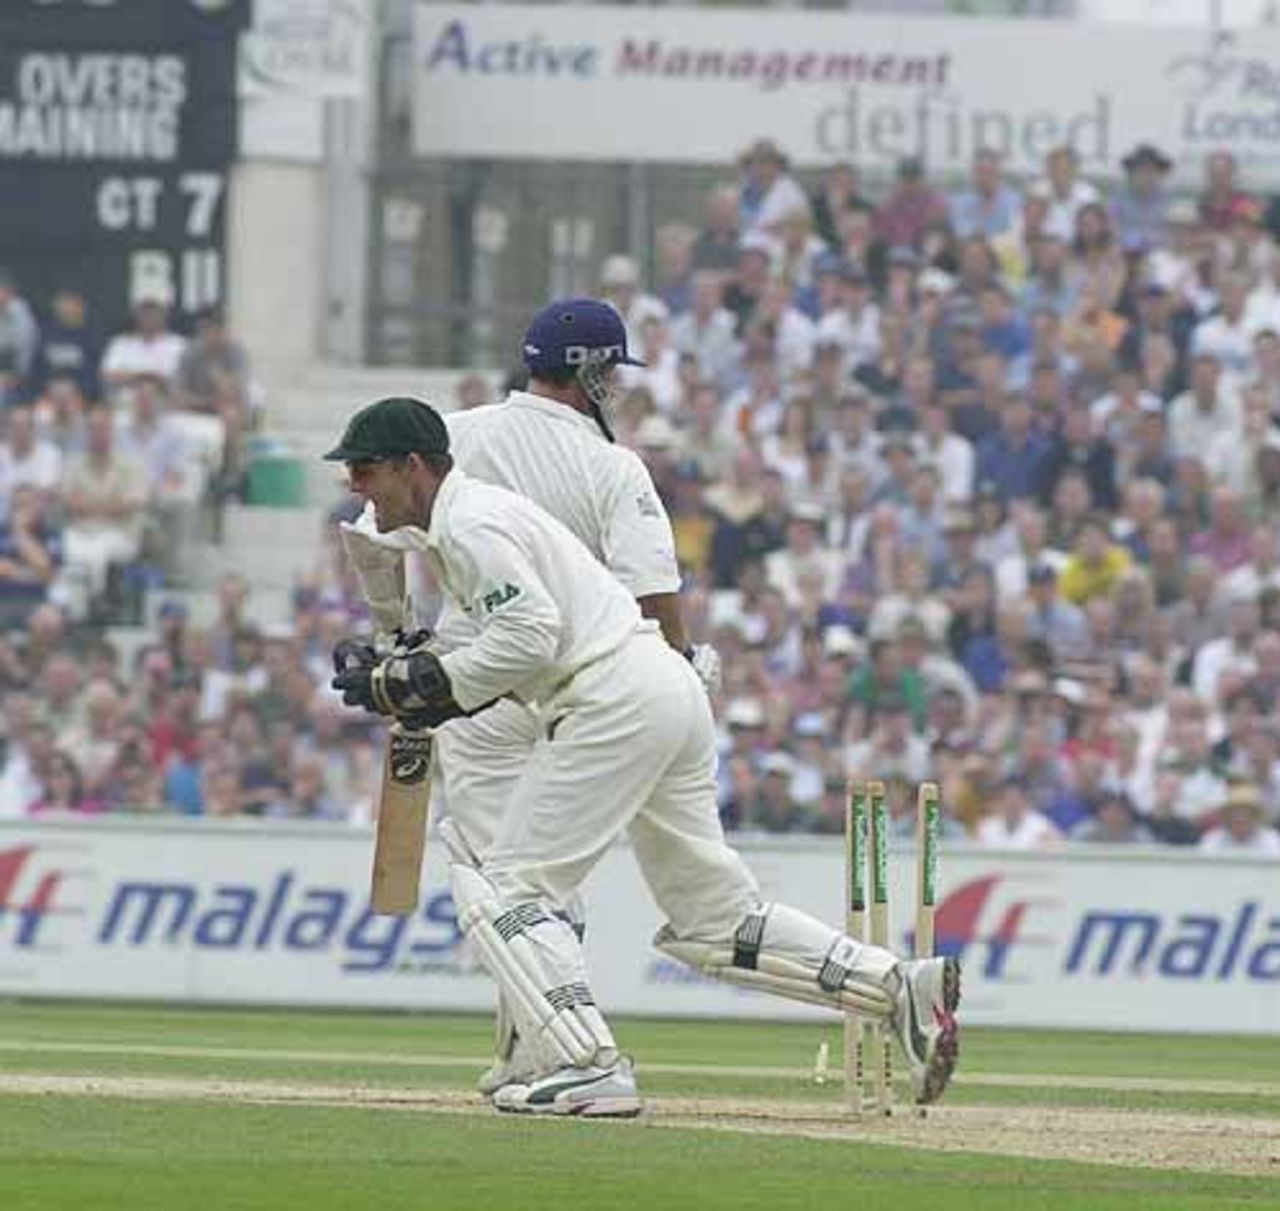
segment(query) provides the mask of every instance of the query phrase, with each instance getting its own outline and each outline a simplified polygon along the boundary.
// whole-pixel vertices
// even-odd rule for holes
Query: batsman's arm
[[[664,637],[669,645],[684,654],[689,646],[678,594],[673,592],[652,594],[636,599],[644,617],[658,621]]]

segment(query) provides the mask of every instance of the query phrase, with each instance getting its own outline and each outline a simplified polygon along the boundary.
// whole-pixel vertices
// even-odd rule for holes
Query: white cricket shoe
[[[955,1067],[959,1052],[958,1026],[954,1016],[960,1001],[960,965],[956,959],[948,957],[901,962],[899,969],[901,977],[897,1001],[891,1022],[907,1058],[915,1101],[922,1105],[936,1102],[946,1089]]]
[[[564,1067],[526,1083],[508,1083],[492,1093],[492,1102],[498,1110],[507,1113],[560,1115],[564,1116],[632,1118],[638,1115],[642,1107],[630,1061],[620,1057],[611,1067]]]

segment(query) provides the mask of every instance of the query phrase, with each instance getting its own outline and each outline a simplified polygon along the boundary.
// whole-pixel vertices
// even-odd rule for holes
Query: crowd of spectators
[[[801,181],[777,146],[762,141],[741,156],[739,177],[708,192],[703,213],[656,230],[652,280],[629,254],[605,259],[598,292],[620,311],[646,367],[628,370],[616,412],[619,438],[645,457],[673,520],[691,632],[722,651],[720,811],[730,830],[838,832],[848,776],[884,778],[904,833],[915,783],[941,782],[948,834],[1000,846],[1149,841],[1264,853],[1280,851],[1280,257],[1276,209],[1244,188],[1229,154],[1210,154],[1198,196],[1171,191],[1169,158],[1151,145],[1131,150],[1112,184],[1082,180],[1070,149],[1054,149],[1034,180],[1013,180],[993,151],[978,152],[967,184],[946,193],[910,158],[879,197],[843,164]],[[10,284],[0,287],[0,366],[13,366],[0,467],[0,599],[25,621],[0,649],[8,757],[0,774],[0,815],[59,808],[368,820],[377,766],[378,731],[340,707],[326,688],[331,643],[361,623],[361,603],[330,530],[313,573],[297,585],[289,627],[265,632],[247,622],[248,584],[232,575],[220,584],[217,622],[197,629],[175,604],[130,667],[48,589],[73,562],[94,594],[121,554],[75,538],[92,452],[113,451],[135,417],[216,416],[232,447],[249,422],[246,359],[215,316],[185,345],[140,306],[136,332],[93,354],[70,291],[40,333]],[[111,519],[152,517],[164,477],[141,459],[160,444],[137,442],[138,471],[120,480]],[[491,401],[495,385],[471,376],[459,381],[457,407]]]
[[[837,165],[803,186],[779,147],[762,140],[740,158],[741,178],[709,193],[700,224],[670,224],[658,232],[655,279],[624,254],[605,261],[599,292],[619,309],[648,367],[629,371],[619,430],[648,461],[672,515],[694,629],[725,655],[721,813],[729,828],[839,831],[847,776],[888,779],[905,826],[914,783],[939,780],[951,831],[991,845],[1038,846],[1066,840],[1155,841],[1274,853],[1280,850],[1280,510],[1280,214],[1241,183],[1230,154],[1208,155],[1198,196],[1172,192],[1170,158],[1149,144],[1128,152],[1111,187],[1082,179],[1070,148],[1054,148],[1035,179],[1014,181],[992,150],[975,154],[968,183],[948,193],[936,188],[917,159],[903,159],[891,189],[872,199],[853,166]]]

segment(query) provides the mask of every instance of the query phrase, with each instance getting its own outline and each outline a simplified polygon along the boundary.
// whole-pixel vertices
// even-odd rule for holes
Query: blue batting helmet
[[[626,330],[619,314],[608,303],[586,298],[570,298],[553,301],[534,316],[524,337],[523,354],[525,365],[532,374],[577,369],[589,363],[609,365],[644,365],[628,354]]]

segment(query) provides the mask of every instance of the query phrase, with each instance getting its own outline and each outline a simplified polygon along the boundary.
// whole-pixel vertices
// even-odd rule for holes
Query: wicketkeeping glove
[[[381,715],[398,718],[412,728],[434,727],[467,713],[454,700],[448,676],[436,654],[423,646],[409,651],[398,647],[387,659],[380,659],[369,644],[349,640],[339,643],[334,651],[335,674],[331,686],[342,694],[344,703]]]

